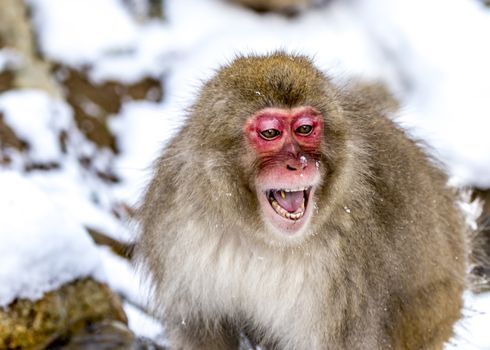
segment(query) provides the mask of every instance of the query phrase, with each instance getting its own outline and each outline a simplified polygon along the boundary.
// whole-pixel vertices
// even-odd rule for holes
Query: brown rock
[[[22,155],[26,155],[30,148],[30,144],[25,140],[19,137],[11,127],[6,122],[2,111],[0,111],[0,165],[7,165],[11,163],[11,157],[14,152]],[[38,162],[34,161],[28,157],[24,157],[24,170],[27,172],[36,170],[47,171],[60,168],[60,164],[56,161],[52,161]]]
[[[49,73],[50,64],[42,60],[39,56],[34,40],[32,28],[25,1],[13,0],[2,0],[0,3],[0,36],[2,45],[15,50],[21,58],[21,60],[12,77],[6,77],[13,80],[9,83],[18,88],[34,88],[41,89],[47,92],[52,96],[61,97],[60,90],[53,80]]]
[[[131,259],[133,255],[134,247],[134,243],[127,242],[123,242],[113,238],[105,234],[94,228],[86,227],[87,231],[96,244],[101,245],[108,246],[112,251],[114,253],[119,256],[127,259]]]
[[[270,11],[279,13],[288,16],[295,16],[299,14],[302,10],[315,6],[323,5],[330,0],[230,0],[236,3],[246,6],[260,13]]]
[[[480,218],[489,217],[490,219],[490,189],[474,189],[474,198],[478,198],[482,201],[483,205],[483,210],[481,215]]]
[[[6,308],[0,308],[0,349],[19,349],[32,350],[43,349],[55,339],[75,333],[95,322],[103,320],[108,321],[116,321],[126,324],[127,319],[122,307],[120,299],[104,284],[95,281],[89,278],[69,283],[54,291],[45,294],[43,298],[37,301],[33,301],[25,299],[16,300]]]
[[[165,348],[158,345],[148,339],[140,338],[136,338],[133,333],[129,330],[125,324],[118,321],[111,320],[94,323],[67,338],[59,339],[48,346],[48,350],[110,350],[165,350]]]
[[[477,221],[478,227],[473,236],[471,245],[472,249],[470,258],[472,264],[472,268],[470,277],[472,289],[477,292],[490,291],[490,189],[474,189],[474,198],[478,198],[483,204],[483,211]]]
[[[11,70],[5,70],[1,72],[0,73],[0,93],[11,89],[14,87],[14,72]]]
[[[22,152],[26,151],[29,147],[28,143],[20,138],[6,123],[4,119],[4,115],[0,112],[0,165],[5,164],[9,164],[11,160],[9,154],[7,150],[12,149]]]
[[[19,151],[25,151],[29,147],[27,142],[23,140],[18,136],[16,134],[6,123],[4,119],[4,116],[0,110],[0,150],[8,147],[13,148]]]
[[[67,101],[74,109],[76,122],[79,128],[85,136],[99,147],[104,148],[108,148],[117,153],[118,151],[117,143],[114,136],[108,127],[107,121],[113,115],[119,112],[124,101],[131,100],[142,100],[161,101],[163,93],[162,86],[160,80],[147,77],[137,82],[130,84],[124,84],[120,82],[112,81],[108,81],[100,83],[95,83],[88,78],[89,68],[80,71],[66,66],[58,65],[54,69],[54,75],[63,88]]]

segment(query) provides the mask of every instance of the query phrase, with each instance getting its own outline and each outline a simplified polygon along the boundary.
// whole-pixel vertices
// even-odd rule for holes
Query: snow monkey
[[[455,193],[446,186],[446,177],[413,141],[384,114],[384,101],[363,97],[356,85],[339,87],[313,65],[308,57],[277,52],[272,54],[244,56],[223,67],[202,88],[181,129],[169,143],[156,163],[156,170],[139,210],[140,236],[135,251],[137,262],[152,283],[153,310],[164,322],[173,349],[194,350],[238,349],[239,338],[244,335],[264,349],[291,350],[312,350],[441,349],[452,334],[453,323],[460,317],[466,267],[465,226],[455,203]]]

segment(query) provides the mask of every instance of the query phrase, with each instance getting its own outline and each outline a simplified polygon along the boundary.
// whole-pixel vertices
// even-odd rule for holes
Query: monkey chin
[[[300,241],[306,236],[307,228],[313,213],[314,203],[315,185],[294,186],[285,186],[277,188],[263,188],[257,191],[258,200],[260,205],[262,217],[267,227],[279,242],[280,245],[289,245]],[[290,195],[290,193],[294,193],[299,196],[298,192],[303,194],[303,201],[296,210],[292,212],[287,210],[281,206],[280,201],[275,199],[280,193],[285,197]],[[274,239],[268,241],[273,243]]]

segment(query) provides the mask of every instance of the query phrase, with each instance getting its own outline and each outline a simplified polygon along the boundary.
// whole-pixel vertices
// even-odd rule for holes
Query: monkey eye
[[[295,132],[304,136],[308,135],[312,132],[313,128],[311,125],[301,125],[294,131],[297,131]]]
[[[275,129],[268,129],[260,132],[261,137],[265,139],[266,140],[270,140],[274,139],[280,135],[281,134],[279,130]]]

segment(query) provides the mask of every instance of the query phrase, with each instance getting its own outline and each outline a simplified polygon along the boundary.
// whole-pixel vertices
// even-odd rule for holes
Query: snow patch
[[[35,27],[40,29],[38,33],[38,39],[43,53],[52,60],[78,66],[92,62],[106,55],[120,55],[134,50],[137,34],[137,28],[132,18],[118,0],[28,0],[33,9],[33,19]]]
[[[61,151],[59,143],[59,132],[68,129],[71,120],[71,109],[63,102],[52,99],[47,93],[37,90],[29,90],[14,90],[0,94],[0,111],[4,114],[5,120],[18,136],[30,144],[29,154],[34,161],[52,161],[58,159],[61,155]]]
[[[375,0],[367,2],[358,1],[359,18],[365,23],[366,32],[371,34],[373,44],[377,46],[391,58],[391,65],[396,65],[403,84],[400,91],[404,103],[411,111],[403,116],[402,121],[420,131],[419,136],[429,143],[437,152],[437,156],[447,165],[452,175],[458,179],[459,184],[490,187],[490,100],[488,96],[490,89],[490,46],[486,44],[490,33],[490,11],[474,1],[458,0],[451,1],[437,0],[428,2],[423,0],[406,1],[402,0]]]
[[[490,293],[475,294],[467,291],[464,296],[464,303],[463,318],[455,325],[455,334],[452,340],[446,345],[445,350],[485,350],[490,349],[490,337],[488,334],[488,327],[490,323]]]
[[[101,276],[97,273],[100,262],[96,247],[83,228],[65,212],[63,207],[52,201],[49,194],[38,188],[33,182],[17,173],[12,171],[0,171],[0,211],[2,215],[0,233],[0,255],[1,259],[0,280],[0,306],[6,306],[16,298],[28,298],[34,300],[42,297],[43,293],[56,288],[79,277],[92,275]]]
[[[136,204],[142,193],[151,175],[151,169],[150,165],[154,162],[162,148],[176,132],[183,121],[184,111],[170,110],[167,106],[145,101],[134,101],[125,104],[119,116],[110,120],[111,130],[118,136],[121,154],[116,160],[115,168],[123,175],[124,182],[117,189],[119,196],[132,204]]]
[[[161,322],[149,316],[145,313],[133,305],[129,303],[124,303],[123,307],[128,317],[128,323],[129,327],[137,336],[151,339],[156,340],[160,340],[164,341],[164,331]],[[169,345],[164,343],[163,343],[160,345]]]
[[[9,48],[1,48],[0,51],[0,72],[1,72],[9,68],[14,68],[18,66],[21,60],[21,56],[14,50]]]

